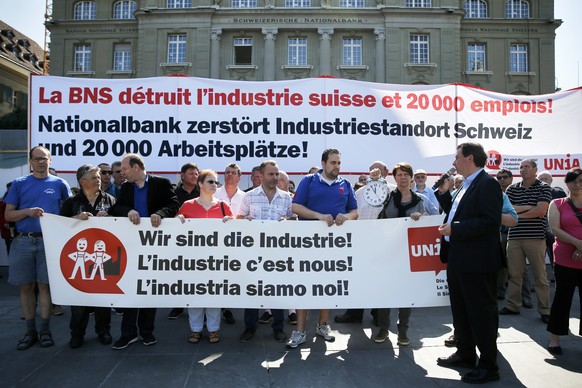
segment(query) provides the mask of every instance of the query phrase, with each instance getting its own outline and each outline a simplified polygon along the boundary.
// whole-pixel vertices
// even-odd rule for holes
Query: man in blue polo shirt
[[[307,175],[299,184],[292,206],[292,212],[298,215],[301,220],[316,220],[325,221],[328,226],[336,225],[340,226],[347,220],[353,220],[357,218],[357,202],[351,184],[346,180],[339,176],[341,161],[340,152],[336,149],[326,149],[322,155],[322,169],[314,174]],[[286,345],[290,348],[295,348],[306,341],[305,329],[308,310],[297,309],[297,329],[292,334]],[[316,330],[316,334],[322,337],[327,341],[334,341],[335,337],[331,333],[331,329],[327,321],[329,314],[329,309],[321,309]]]
[[[16,236],[13,241],[9,257],[9,283],[20,287],[20,301],[27,328],[24,338],[17,343],[17,350],[26,350],[40,340],[40,347],[48,347],[54,344],[49,326],[49,321],[52,305],[44,246],[39,217],[46,213],[59,214],[62,202],[71,195],[70,187],[66,181],[48,173],[52,159],[49,150],[41,146],[36,146],[30,150],[29,157],[32,173],[14,180],[5,200],[6,204],[5,216],[8,221],[16,223]],[[35,286],[39,288],[38,301],[41,319],[40,332],[36,331],[36,307]]]

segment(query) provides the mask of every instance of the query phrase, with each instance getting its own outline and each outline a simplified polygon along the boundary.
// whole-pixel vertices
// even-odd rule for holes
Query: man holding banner
[[[482,383],[499,379],[499,369],[497,363],[497,345],[498,315],[496,297],[496,284],[497,272],[501,264],[501,248],[499,238],[503,199],[500,185],[483,170],[488,157],[481,145],[476,143],[463,143],[458,146],[453,164],[461,175],[465,178],[463,186],[452,197],[445,182],[439,188],[439,202],[447,215],[443,223],[439,228],[439,233],[444,236],[440,253],[441,261],[448,263],[447,274],[455,335],[458,340],[457,352],[447,357],[438,357],[437,364],[446,367],[465,367],[473,369],[462,377],[462,381],[470,383]],[[476,346],[481,353],[477,363]]]
[[[179,206],[177,198],[171,183],[168,179],[152,175],[146,173],[144,159],[136,154],[127,154],[121,161],[122,174],[128,180],[122,185],[118,202],[110,210],[110,214],[116,216],[127,216],[130,222],[137,226],[140,222],[141,217],[150,217],[151,225],[155,228],[159,227],[163,218],[174,217],[178,210]],[[153,345],[158,342],[153,334],[156,308],[129,308],[124,310],[121,327],[121,338],[113,344],[113,349],[123,349],[138,340],[138,326],[140,336],[146,346]]]
[[[318,220],[326,222],[328,226],[336,225],[340,226],[347,220],[353,220],[357,218],[357,202],[351,184],[339,175],[341,162],[339,150],[331,148],[325,150],[322,155],[322,169],[314,174],[307,175],[300,183],[293,201],[292,212],[297,214],[303,220]],[[295,348],[306,341],[306,334],[305,329],[308,310],[302,309],[297,309],[298,323],[287,344],[288,348]],[[327,341],[334,341],[335,337],[331,333],[331,329],[327,321],[329,314],[329,309],[321,309],[316,329],[316,334],[322,337]]]

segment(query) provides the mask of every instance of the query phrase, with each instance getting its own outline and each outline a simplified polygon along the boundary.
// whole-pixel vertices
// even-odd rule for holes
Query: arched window
[[[525,19],[529,18],[529,4],[527,1],[519,0],[506,0],[506,18],[511,19]]]
[[[134,13],[136,9],[136,2],[134,1],[123,0],[115,3],[114,5],[113,18],[116,19],[134,19]]]
[[[465,18],[487,18],[487,3],[482,0],[466,0],[464,2]]]
[[[74,12],[73,19],[78,20],[90,20],[96,18],[96,2],[92,1],[80,1],[75,4],[74,8]]]

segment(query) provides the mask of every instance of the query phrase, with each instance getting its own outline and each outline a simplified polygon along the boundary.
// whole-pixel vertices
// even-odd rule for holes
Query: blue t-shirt
[[[63,201],[72,195],[69,185],[64,179],[51,175],[44,178],[36,178],[31,174],[14,180],[10,189],[6,197],[5,202],[14,206],[19,210],[29,208],[38,207],[43,209],[45,213],[55,214],[59,215],[61,205]],[[34,232],[41,232],[40,221],[38,217],[26,217],[16,223],[16,231],[27,233]]]
[[[301,204],[309,209],[322,214],[331,214],[334,220],[339,213],[347,213],[352,210],[357,209],[357,202],[351,184],[346,180],[338,176],[331,185],[324,181],[321,176],[322,170],[312,175],[309,175],[302,179],[297,188],[293,203]]]

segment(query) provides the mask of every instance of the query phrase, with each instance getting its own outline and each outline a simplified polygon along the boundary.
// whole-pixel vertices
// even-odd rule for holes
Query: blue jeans
[[[259,315],[259,309],[245,309],[244,313],[244,317],[245,327],[248,329],[256,330],[258,325]],[[271,326],[274,330],[277,329],[283,329],[284,321],[284,309],[273,309],[272,311],[273,321]]]

